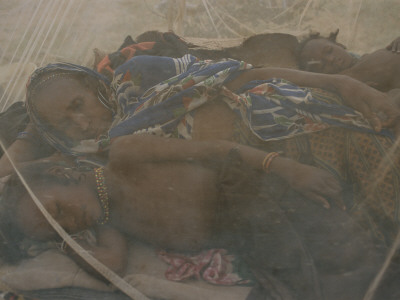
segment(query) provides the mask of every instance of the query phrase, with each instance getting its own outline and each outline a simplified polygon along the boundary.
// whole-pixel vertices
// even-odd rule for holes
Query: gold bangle
[[[272,161],[278,156],[279,156],[279,153],[275,152],[269,152],[265,157],[262,163],[262,167],[265,172],[268,173],[269,173],[269,168]]]
[[[265,172],[265,166],[266,164],[273,152],[269,152],[264,158],[262,164],[262,168]]]

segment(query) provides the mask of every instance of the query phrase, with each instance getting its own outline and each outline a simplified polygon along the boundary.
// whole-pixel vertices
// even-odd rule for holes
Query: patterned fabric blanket
[[[189,53],[189,44],[188,44],[178,36],[172,32],[164,32],[150,31],[138,37],[141,41],[134,41],[131,36],[127,36],[118,50],[105,56],[100,61],[96,63],[95,68],[98,72],[110,78],[113,77],[115,69],[117,68],[128,60],[135,56],[146,55],[158,56],[177,57],[177,58]]]
[[[32,121],[36,124],[39,132],[49,143],[62,152],[78,156],[87,153],[94,153],[109,144],[112,139],[123,135],[137,133],[146,133],[190,139],[192,134],[193,116],[195,110],[208,102],[223,100],[240,117],[255,137],[261,141],[281,140],[311,132],[319,131],[332,126],[337,126],[361,131],[372,132],[368,123],[360,113],[339,103],[335,103],[315,96],[309,89],[299,87],[282,79],[274,79],[250,82],[237,91],[231,91],[223,86],[246,70],[251,69],[251,65],[236,60],[200,61],[194,56],[186,55],[181,58],[141,55],[132,58],[116,69],[111,87],[114,91],[110,97],[105,97],[100,91],[109,84],[106,78],[97,72],[84,67],[66,63],[55,64],[39,69],[32,75],[27,94],[27,108]],[[53,72],[68,73],[83,73],[95,79],[99,83],[99,101],[114,113],[114,121],[109,131],[96,140],[73,141],[53,130],[40,119],[30,95],[36,84],[40,83],[44,76]]]
[[[237,91],[231,91],[222,86],[237,76],[244,70],[252,68],[252,66],[235,60],[211,61],[199,61],[193,56],[187,55],[180,59],[143,56],[135,57],[124,64],[116,70],[113,85],[116,91],[116,99],[118,108],[113,125],[108,134],[107,138],[102,141],[103,146],[116,137],[128,134],[145,132],[162,136],[172,136],[181,138],[190,139],[193,122],[193,113],[199,107],[208,102],[220,99],[227,103],[232,110],[241,118],[255,136],[264,141],[287,139],[294,136],[317,131],[333,126],[372,132],[369,125],[359,112],[340,104],[328,102],[324,99],[317,99],[308,89],[299,87],[283,79],[275,79],[250,82]],[[160,82],[164,78],[174,73],[177,75]]]

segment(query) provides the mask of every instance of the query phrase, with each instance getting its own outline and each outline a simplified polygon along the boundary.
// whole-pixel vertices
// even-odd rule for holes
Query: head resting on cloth
[[[334,74],[339,73],[351,67],[357,60],[354,54],[347,51],[345,46],[337,42],[336,40],[339,30],[330,33],[328,38],[323,37],[318,33],[312,33],[300,43],[297,52],[299,64],[299,68],[302,70],[319,73]]]
[[[88,68],[68,63],[56,63],[36,70],[32,75],[27,86],[26,104],[29,115],[32,121],[41,135],[53,146],[64,153],[75,154],[73,149],[83,141],[92,141],[97,139],[108,131],[111,124],[114,111],[110,84],[106,77]]]
[[[71,168],[66,162],[39,162],[26,165],[19,171],[35,195],[50,214],[69,234],[76,234],[91,228],[103,219],[103,208],[97,194],[96,186],[91,183],[91,177],[92,171],[82,170]],[[7,182],[0,200],[0,258],[14,264],[24,257],[34,256],[42,248],[49,247],[56,242],[61,240],[56,232],[45,218],[30,196],[17,174],[13,174]]]

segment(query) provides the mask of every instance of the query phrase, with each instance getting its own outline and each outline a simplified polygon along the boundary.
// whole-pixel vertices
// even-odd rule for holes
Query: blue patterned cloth
[[[165,136],[171,135],[181,138],[190,139],[193,120],[192,112],[205,103],[219,99],[223,101],[244,120],[254,134],[264,141],[284,139],[297,135],[321,130],[331,126],[338,126],[372,132],[370,126],[360,113],[348,107],[335,103],[328,103],[320,99],[315,99],[309,89],[299,87],[282,79],[275,79],[250,82],[237,91],[229,91],[223,85],[237,76],[243,70],[252,68],[252,66],[235,60],[228,60],[216,62],[210,61],[198,61],[193,57],[189,55],[183,59],[187,63],[179,71],[175,70],[176,59],[155,57],[148,58],[136,57],[126,63],[116,70],[116,76],[113,84],[116,90],[119,112],[115,121],[109,132],[110,139],[123,135],[135,133],[150,133]],[[169,75],[176,72],[175,76],[161,82],[148,89],[142,95],[139,82],[152,82],[148,78],[155,65],[170,69]],[[121,78],[131,78],[125,82]],[[137,68],[138,64],[146,64]],[[140,97],[135,91],[140,91]]]

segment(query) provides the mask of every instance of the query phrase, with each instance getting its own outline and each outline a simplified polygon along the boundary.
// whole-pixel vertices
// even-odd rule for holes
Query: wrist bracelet
[[[269,152],[265,157],[262,163],[262,169],[267,173],[269,173],[269,168],[272,161],[278,156],[279,156],[279,153],[275,152]]]

